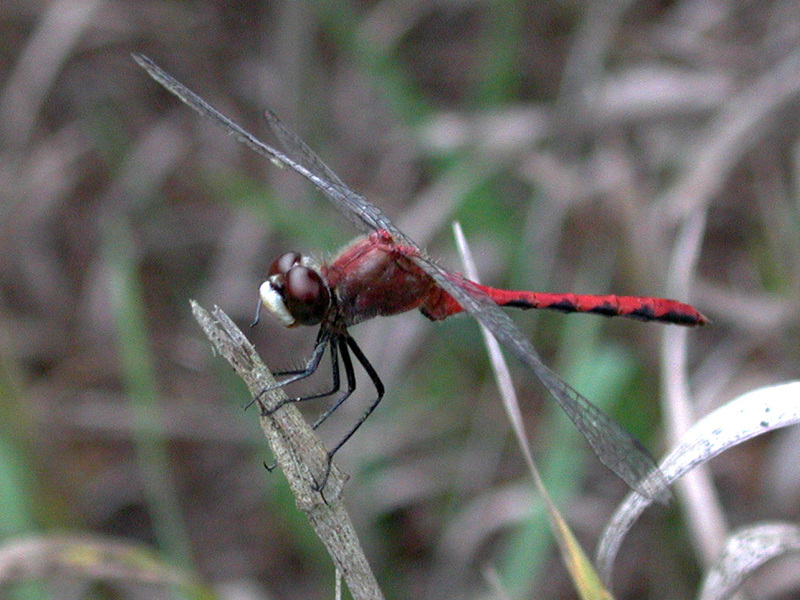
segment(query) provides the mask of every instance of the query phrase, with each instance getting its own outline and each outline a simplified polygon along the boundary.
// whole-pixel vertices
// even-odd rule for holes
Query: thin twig
[[[293,403],[280,405],[287,399],[281,388],[264,393],[274,382],[274,378],[244,334],[218,306],[210,314],[195,301],[191,301],[193,314],[218,352],[230,363],[239,377],[243,379],[258,405],[261,413],[260,423],[277,462],[287,479],[299,509],[305,513],[320,540],[322,541],[355,600],[383,600],[383,595],[372,573],[352,524],[340,498],[347,477],[332,464],[323,491],[318,491],[319,483],[324,480],[328,462],[328,454],[324,446]]]

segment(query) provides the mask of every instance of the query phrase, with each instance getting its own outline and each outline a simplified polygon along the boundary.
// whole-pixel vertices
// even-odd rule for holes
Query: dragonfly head
[[[294,327],[298,325],[317,325],[324,319],[331,305],[331,296],[327,285],[323,280],[316,266],[311,259],[295,252],[289,252],[278,257],[270,267],[267,280],[262,283],[259,290],[262,305],[286,327]]]

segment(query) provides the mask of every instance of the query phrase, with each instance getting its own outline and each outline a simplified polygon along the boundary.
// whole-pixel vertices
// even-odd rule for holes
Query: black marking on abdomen
[[[657,320],[666,320],[664,316],[658,318],[650,307],[640,307],[624,315],[627,316],[648,321]]]
[[[660,320],[676,324],[691,325],[697,325],[702,323],[694,316],[682,313],[668,312],[657,318]]]
[[[587,311],[588,313],[601,315],[607,317],[612,317],[621,315],[617,306],[607,303],[605,303],[594,307]]]
[[[519,308],[524,309],[528,309],[537,308],[537,305],[531,303],[527,301],[519,299],[520,300],[512,300],[503,304],[503,306]]]
[[[567,313],[577,312],[577,308],[575,304],[567,300],[561,300],[561,301],[544,306],[544,305],[539,308],[543,308],[555,310]]]

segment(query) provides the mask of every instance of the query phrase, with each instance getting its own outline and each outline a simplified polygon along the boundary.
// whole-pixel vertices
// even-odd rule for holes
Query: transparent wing
[[[202,116],[212,121],[238,140],[256,152],[272,161],[292,169],[308,180],[329,197],[345,216],[363,231],[368,232],[381,228],[386,229],[404,243],[414,245],[412,241],[405,237],[390,221],[379,208],[347,187],[299,137],[284,126],[274,113],[268,111],[265,116],[269,125],[284,147],[285,154],[263,142],[221,113],[198,95],[166,72],[144,55],[133,53],[133,58],[155,80]]]
[[[641,443],[613,419],[598,408],[554,373],[544,364],[533,346],[506,313],[502,311],[490,297],[477,288],[465,288],[455,283],[445,270],[430,260],[416,257],[415,262],[427,273],[470,314],[489,329],[498,341],[539,378],[588,442],[602,463],[616,474],[634,490],[646,497],[666,504],[671,497],[667,481],[651,456]]]
[[[326,187],[320,188],[350,220],[356,219],[365,224],[371,229],[386,229],[398,242],[418,248],[416,244],[392,224],[388,217],[374,204],[347,186],[298,135],[284,125],[274,112],[267,110],[264,114],[268,124],[290,158],[304,168],[317,179],[326,182]]]

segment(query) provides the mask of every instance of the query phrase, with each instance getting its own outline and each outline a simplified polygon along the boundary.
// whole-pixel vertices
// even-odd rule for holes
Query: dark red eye
[[[321,322],[325,316],[330,304],[330,295],[327,287],[317,272],[304,266],[294,266],[284,275],[284,283],[285,289],[284,298],[287,308],[298,324],[307,325],[315,325]],[[283,255],[276,263],[287,256]]]
[[[277,274],[285,275],[290,269],[301,262],[302,256],[296,252],[290,252],[280,255],[272,264],[268,272],[268,277]]]

